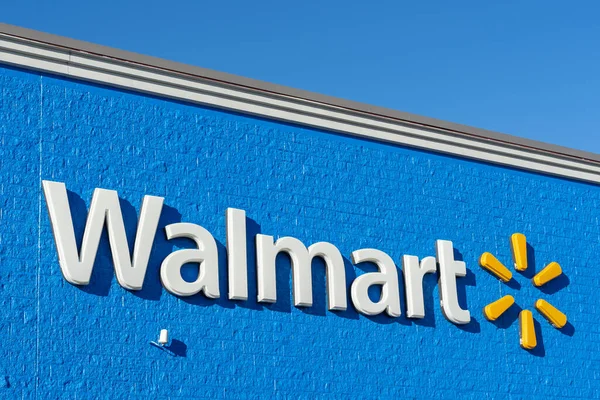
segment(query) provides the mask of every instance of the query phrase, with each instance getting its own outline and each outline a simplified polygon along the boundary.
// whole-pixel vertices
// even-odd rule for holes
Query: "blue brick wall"
[[[596,186],[309,129],[4,67],[0,69],[0,196],[0,398],[9,398],[295,398],[453,398],[459,395],[472,398],[588,398],[600,396],[600,310],[596,307],[600,278],[597,273],[600,189]],[[278,303],[271,305],[256,303],[255,266],[250,264],[250,301],[227,301],[224,211],[228,206],[247,210],[249,232],[300,238],[306,245],[319,241],[331,241],[347,258],[354,249],[373,247],[389,253],[400,266],[401,255],[435,256],[435,239],[451,239],[470,272],[459,281],[461,303],[470,309],[474,321],[461,328],[446,321],[441,313],[435,276],[425,277],[426,319],[362,317],[350,306],[346,312],[327,312],[323,268],[314,267],[315,306],[309,309],[294,308],[291,299],[289,265],[283,256],[278,262]],[[143,291],[127,292],[116,283],[107,239],[104,235],[89,287],[68,285],[61,274],[41,188],[41,179],[66,182],[79,241],[93,190],[97,187],[118,190],[131,243],[142,197],[148,193],[166,198],[160,226],[179,221],[197,223],[210,230],[219,243],[222,299],[210,300],[200,296],[179,300],[162,289],[157,271],[164,257],[176,248],[190,246],[186,241],[167,242],[161,230],[156,238]],[[478,267],[478,256],[488,250],[510,266],[509,236],[516,231],[526,234],[531,245],[530,261],[538,271],[551,260],[560,262],[566,275],[542,291],[530,285],[531,272],[515,275],[518,285],[506,286]],[[505,294],[513,294],[519,307],[532,309],[535,300],[541,296],[565,311],[572,324],[558,331],[534,311],[540,345],[533,353],[520,349],[516,306],[494,324],[482,318],[482,307]],[[162,327],[170,329],[175,357],[149,345]],[[371,268],[346,262],[348,281]]]

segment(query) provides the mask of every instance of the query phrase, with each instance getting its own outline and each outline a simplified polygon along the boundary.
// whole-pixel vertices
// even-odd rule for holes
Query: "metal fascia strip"
[[[430,119],[410,115],[411,121],[371,112],[373,107],[359,104],[363,109],[348,108],[345,99],[324,103],[307,96],[293,96],[308,93],[264,83],[265,88],[256,87],[256,81],[248,80],[252,86],[178,70],[135,61],[88,49],[74,49],[73,44],[95,47],[106,52],[113,51],[127,57],[130,53],[49,35],[54,42],[61,39],[67,42],[65,46],[55,43],[3,33],[7,26],[0,23],[0,61],[10,64],[163,96],[190,101],[348,134],[360,136],[490,162],[596,183],[600,182],[600,155],[598,155],[470,128],[457,131],[448,128],[460,126],[450,123],[429,125]],[[41,33],[25,30],[31,35]],[[205,74],[213,71],[198,69]],[[273,86],[281,90],[272,92]],[[464,132],[471,129],[477,132]],[[242,81],[247,78],[236,78]]]

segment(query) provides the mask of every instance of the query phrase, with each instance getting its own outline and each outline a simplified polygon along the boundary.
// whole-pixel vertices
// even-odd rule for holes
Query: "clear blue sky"
[[[596,1],[386,1],[326,0],[280,1],[105,0],[101,1],[65,0],[6,0],[1,6],[0,21],[83,40],[303,89],[599,153],[600,143],[600,2]]]

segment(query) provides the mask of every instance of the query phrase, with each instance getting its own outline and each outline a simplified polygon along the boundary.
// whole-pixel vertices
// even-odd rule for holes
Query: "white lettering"
[[[244,210],[229,208],[226,211],[226,235],[228,264],[228,284],[229,290],[228,297],[232,300],[248,300],[247,267],[246,230],[246,215]]]
[[[407,318],[425,318],[425,313],[423,291],[423,278],[426,273],[435,273],[436,269],[436,259],[433,257],[427,257],[423,259],[419,266],[419,259],[415,256],[405,255],[403,258],[403,271],[405,279],[405,288],[407,304]]]
[[[276,292],[276,278],[275,263],[277,255],[281,252],[287,253],[290,257],[292,266],[294,305],[306,307],[312,306],[313,302],[312,289],[312,275],[311,262],[314,257],[320,257],[324,260],[326,267],[329,306],[329,310],[345,310],[347,306],[345,273],[343,259],[337,248],[330,243],[322,242],[313,244],[307,249],[301,241],[292,237],[279,238],[274,245],[272,236],[264,235],[256,235],[258,290],[258,301],[274,303],[277,299]]]
[[[192,239],[199,249],[183,249],[175,251],[165,258],[161,266],[161,280],[165,289],[176,295],[185,297],[194,295],[202,291],[208,298],[219,298],[220,294],[219,288],[218,257],[217,245],[212,235],[204,228],[198,225],[189,223],[175,223],[165,227],[167,239],[182,238]],[[181,267],[187,263],[199,263],[199,269],[198,278],[193,282],[186,282],[181,275]]]
[[[456,277],[462,277],[466,276],[466,266],[464,262],[454,260],[454,251],[452,241],[436,240],[436,248],[437,258],[440,268],[440,278],[439,282],[441,307],[444,315],[450,322],[457,324],[466,324],[470,322],[470,314],[468,310],[462,310],[459,304],[456,281]]]
[[[130,253],[117,191],[102,189],[95,189],[85,227],[80,254],[77,249],[73,223],[65,184],[59,182],[43,181],[43,187],[56,244],[61,270],[67,282],[78,285],[88,285],[89,283],[103,227],[106,222],[111,251],[117,280],[122,287],[131,290],[138,290],[142,289],[151,250],[163,204],[163,197],[144,196],[141,209],[132,259]]]
[[[72,218],[65,183],[43,181],[43,189],[46,200],[62,273],[68,282],[78,285],[89,285],[102,231],[106,224],[116,277],[121,286],[130,290],[142,290],[151,251],[163,205],[163,197],[144,196],[142,203],[132,257],[130,253],[117,191],[95,188],[87,218],[80,252],[77,248]],[[307,247],[298,239],[284,236],[275,242],[272,236],[258,234],[256,238],[257,301],[271,303],[277,302],[276,277],[276,258],[281,253],[287,253],[291,260],[294,306],[299,307],[313,306],[312,262],[315,257],[321,258],[325,265],[329,310],[347,310],[346,278],[343,258],[338,249],[330,243],[320,242]],[[160,270],[161,283],[169,292],[178,296],[192,296],[201,292],[208,298],[220,298],[218,252],[216,240],[204,227],[189,223],[176,223],[164,227],[167,239],[188,238],[194,241],[197,248],[174,251],[163,260]],[[439,264],[439,275],[440,302],[444,316],[453,324],[466,324],[470,322],[470,312],[459,305],[456,277],[465,277],[467,272],[465,262],[454,260],[454,249],[451,241],[436,240],[436,257],[426,257],[420,261],[418,257],[406,255],[402,258],[406,297],[407,314],[408,318],[425,318],[423,279],[426,273],[435,273]],[[352,252],[351,257],[354,264],[366,262],[374,263],[379,271],[359,275],[351,285],[351,299],[358,312],[371,316],[385,312],[391,317],[399,317],[401,312],[396,264],[388,254],[375,249],[363,249]],[[248,300],[248,274],[246,214],[244,210],[229,208],[225,212],[227,252],[228,298],[232,300]],[[199,267],[197,279],[191,283],[182,278],[181,269],[185,263],[197,263]],[[369,298],[369,289],[376,285],[381,287],[381,296],[376,303]]]
[[[351,295],[354,306],[360,312],[366,315],[376,315],[386,311],[389,316],[398,318],[401,314],[397,273],[395,264],[391,258],[384,252],[374,249],[362,249],[352,252],[352,263],[357,264],[363,262],[371,262],[377,265],[379,272],[366,273],[357,277],[354,281],[351,287]],[[371,285],[381,285],[381,296],[378,302],[374,303],[369,297],[368,290]]]

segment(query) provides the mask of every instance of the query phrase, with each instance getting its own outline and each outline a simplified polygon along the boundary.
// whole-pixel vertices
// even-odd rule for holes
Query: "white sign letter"
[[[247,267],[246,230],[246,215],[244,210],[231,208],[227,208],[226,213],[226,236],[228,264],[228,284],[229,290],[228,297],[232,300],[248,300]]]
[[[218,252],[216,243],[213,236],[204,228],[198,225],[189,223],[175,223],[165,227],[167,239],[182,238],[192,239],[199,249],[183,249],[175,251],[166,257],[161,266],[161,280],[165,288],[173,294],[180,296],[191,296],[203,291],[207,298],[219,298]],[[199,263],[199,277],[193,282],[186,282],[181,275],[181,267],[187,263]]]
[[[89,283],[103,227],[106,222],[115,271],[119,285],[130,290],[138,290],[142,289],[148,262],[163,203],[163,197],[144,196],[137,230],[132,260],[130,253],[117,192],[99,188],[94,191],[84,232],[80,255],[77,249],[72,218],[65,184],[60,182],[43,181],[43,187],[56,244],[61,270],[66,280],[72,284],[85,285]]]
[[[366,273],[357,277],[352,284],[351,289],[351,295],[353,303],[356,309],[363,314],[368,315],[376,315],[386,311],[389,316],[393,317],[397,317],[401,316],[398,282],[398,278],[395,264],[391,258],[384,252],[374,249],[361,249],[353,252],[351,256],[354,264],[365,262],[371,262],[376,264],[379,268],[379,272]],[[373,285],[381,285],[381,299],[376,303],[372,302],[368,294],[368,288]]]
[[[437,260],[440,267],[440,280],[439,284],[441,307],[446,318],[451,322],[458,324],[466,324],[470,322],[470,314],[468,310],[461,309],[458,300],[456,277],[464,277],[466,274],[466,266],[464,262],[454,260],[454,253],[452,241],[436,240],[436,248]]]
[[[436,263],[436,259],[433,257],[427,257],[422,260],[419,267],[419,259],[415,256],[405,255],[403,258],[403,271],[405,279],[405,287],[407,303],[407,317],[412,318],[424,318],[425,316],[424,300],[423,295],[423,278],[426,273],[433,273],[437,270]]]
[[[314,257],[320,257],[324,260],[326,267],[329,310],[345,310],[347,306],[345,273],[343,259],[338,249],[330,243],[323,242],[315,243],[307,249],[301,241],[292,237],[279,238],[274,245],[272,236],[258,234],[256,237],[258,301],[274,303],[277,299],[276,290],[276,257],[281,252],[287,253],[290,257],[292,266],[294,305],[309,307],[313,305],[312,288],[312,275],[311,262]]]

